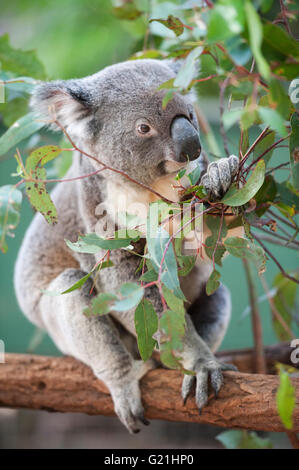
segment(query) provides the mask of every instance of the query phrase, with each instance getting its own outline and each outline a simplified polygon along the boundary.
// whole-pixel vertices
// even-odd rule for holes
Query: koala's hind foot
[[[230,364],[222,363],[215,358],[213,354],[211,355],[206,351],[202,351],[197,358],[194,358],[194,364],[189,368],[194,371],[196,375],[185,375],[183,379],[182,388],[182,395],[183,403],[185,404],[194,384],[196,379],[195,399],[200,415],[202,409],[208,402],[208,385],[209,379],[216,398],[223,383],[223,378],[222,371],[228,370],[233,371],[237,371],[236,367]]]
[[[72,355],[91,367],[96,377],[104,382],[111,394],[114,404],[116,413],[121,421],[131,433],[139,432],[139,422],[150,424],[144,417],[144,413],[139,386],[139,379],[155,366],[153,361],[144,362],[140,360],[135,360],[123,343],[114,322],[109,315],[93,317],[86,317],[82,312],[88,306],[92,298],[89,293],[93,282],[89,279],[81,289],[67,294],[53,297],[45,295],[41,298],[40,309],[44,324],[48,332],[58,347],[66,354]],[[81,270],[72,268],[66,270],[50,283],[47,290],[57,292],[63,292],[87,273]]]
[[[200,412],[208,401],[208,384],[210,379],[212,389],[216,397],[223,383],[223,378],[222,371],[229,370],[237,371],[236,367],[230,364],[221,363],[213,354],[219,346],[224,336],[230,319],[231,307],[229,292],[225,286],[221,285],[216,292],[208,297],[204,291],[190,307],[186,316],[188,318],[191,341],[187,343],[184,355],[184,366],[188,369],[194,371],[196,375],[185,375],[183,379],[182,388],[182,398],[185,403],[196,380],[195,395],[195,400]]]
[[[206,190],[211,200],[215,200],[220,198],[226,193],[230,186],[235,175],[237,174],[239,166],[239,161],[237,157],[232,155],[228,158],[223,158],[209,164],[206,173],[202,176],[201,183]]]

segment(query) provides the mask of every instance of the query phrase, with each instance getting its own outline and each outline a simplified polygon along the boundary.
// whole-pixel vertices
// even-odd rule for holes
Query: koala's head
[[[50,120],[54,115],[61,125],[65,128],[79,148],[97,157],[106,164],[123,171],[143,183],[150,184],[156,179],[168,173],[176,171],[186,162],[199,157],[200,147],[198,125],[190,96],[176,93],[164,110],[161,103],[167,90],[156,91],[159,85],[175,77],[177,65],[170,61],[146,60],[124,62],[108,67],[96,74],[80,79],[44,83],[38,86],[31,100],[33,109]]]

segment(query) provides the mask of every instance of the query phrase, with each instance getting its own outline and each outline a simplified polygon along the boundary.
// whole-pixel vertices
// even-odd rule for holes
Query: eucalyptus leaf
[[[232,185],[231,187],[225,195],[221,200],[222,203],[234,207],[243,205],[250,201],[256,194],[263,184],[265,176],[265,162],[261,159],[257,164],[251,175],[243,187],[239,189]]]
[[[292,417],[295,406],[296,401],[295,394],[295,390],[292,384],[288,373],[281,369],[280,372],[280,382],[279,387],[277,391],[276,398],[277,407],[279,415],[283,424],[285,428],[291,430],[293,426],[293,419]]]
[[[7,250],[6,237],[9,236],[14,237],[13,232],[18,224],[20,219],[20,212],[22,200],[22,195],[21,191],[16,188],[12,185],[6,185],[1,187],[0,188],[0,249],[4,254]]]
[[[45,122],[41,121],[36,114],[37,113],[30,112],[16,121],[0,138],[0,156],[5,155],[11,148],[15,147],[18,143],[27,138],[45,126]]]
[[[137,339],[138,347],[140,354],[141,358],[146,362],[151,356],[157,341],[152,338],[153,334],[157,332],[158,326],[158,318],[156,313],[150,301],[146,299],[142,299],[138,305],[135,311],[135,327],[137,335]]]

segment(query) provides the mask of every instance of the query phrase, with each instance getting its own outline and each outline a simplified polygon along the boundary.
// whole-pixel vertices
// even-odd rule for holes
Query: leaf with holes
[[[54,146],[45,146],[39,148],[30,154],[26,161],[25,169],[26,173],[25,178],[26,182],[25,186],[27,195],[31,204],[36,210],[42,214],[48,223],[53,224],[57,223],[58,221],[57,211],[51,198],[47,191],[45,182],[46,178],[46,170],[40,167],[58,156],[61,151],[60,147]],[[31,178],[38,180],[44,180],[42,181],[27,181]]]
[[[184,30],[184,26],[180,19],[172,15],[169,15],[167,19],[152,19],[148,22],[151,22],[156,21],[162,24],[174,32],[176,36],[180,36],[182,34]]]

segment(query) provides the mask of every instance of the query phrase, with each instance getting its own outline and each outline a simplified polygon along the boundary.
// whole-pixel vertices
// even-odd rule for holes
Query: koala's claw
[[[209,379],[216,398],[223,383],[223,378],[222,371],[232,370],[237,372],[237,369],[234,365],[222,363],[214,359],[204,360],[200,359],[193,369],[197,375],[185,375],[183,379],[182,388],[182,394],[183,404],[185,405],[196,379],[195,399],[200,415],[204,406],[208,403],[208,385]]]
[[[204,187],[208,194],[211,200],[215,200],[220,198],[226,193],[230,186],[235,175],[237,174],[239,166],[239,161],[237,157],[232,155],[228,158],[223,158],[215,162],[210,163],[205,174],[201,179],[201,183]]]
[[[151,423],[144,417],[144,410],[141,399],[139,384],[139,379],[149,370],[155,367],[154,361],[148,361],[145,363],[142,361],[135,361],[131,370],[125,377],[121,383],[118,383],[116,387],[110,387],[112,397],[114,404],[115,411],[121,421],[125,426],[129,432],[135,434],[140,432],[139,423],[140,422],[147,426]]]

